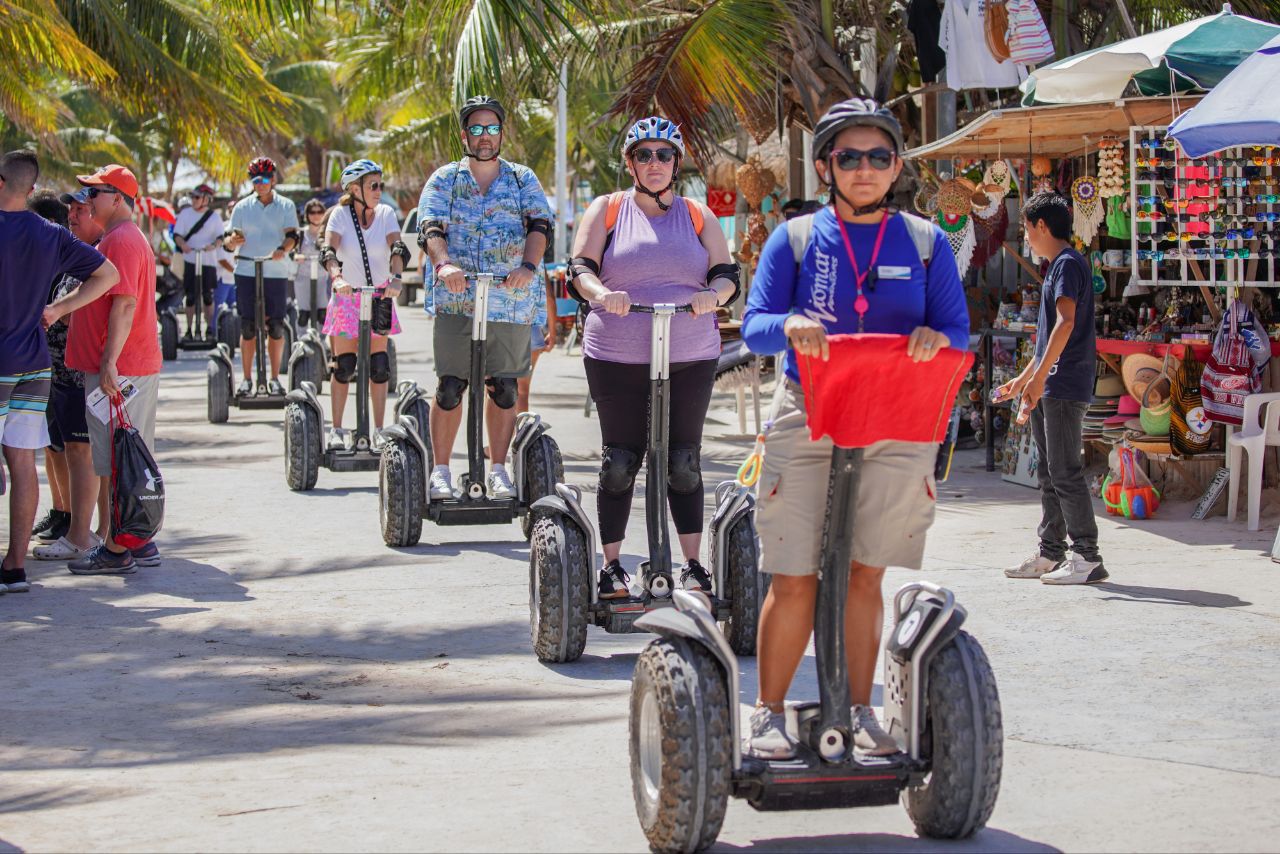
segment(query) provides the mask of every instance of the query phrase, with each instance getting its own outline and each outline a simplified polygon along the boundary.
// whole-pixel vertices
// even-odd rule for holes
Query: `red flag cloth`
[[[176,224],[176,215],[172,208],[164,202],[158,199],[151,197],[144,197],[141,206],[143,212],[149,216],[160,219],[172,225]]]
[[[940,444],[946,438],[952,409],[962,382],[975,359],[971,352],[946,347],[932,361],[915,363],[907,355],[908,336],[884,334],[849,334],[829,336],[830,361],[798,355],[798,366],[806,401],[807,419],[813,441],[828,435],[838,447],[861,448],[886,440]]]

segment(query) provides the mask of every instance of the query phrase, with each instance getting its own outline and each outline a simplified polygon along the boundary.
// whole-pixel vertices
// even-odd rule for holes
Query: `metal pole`
[[[672,305],[656,305],[652,318],[650,374],[651,386],[650,419],[646,477],[646,519],[650,544],[649,573],[671,573],[672,562],[667,509],[670,405],[669,390],[670,327],[674,311]]]
[[[558,263],[567,258],[568,244],[567,226],[573,217],[568,187],[567,144],[567,85],[568,69],[567,60],[561,64],[557,97],[556,141],[555,162],[556,226],[554,232],[554,261]]]
[[[363,451],[370,436],[369,415],[371,341],[371,318],[374,294],[368,287],[360,291],[359,315],[357,378],[357,427],[356,446]]]

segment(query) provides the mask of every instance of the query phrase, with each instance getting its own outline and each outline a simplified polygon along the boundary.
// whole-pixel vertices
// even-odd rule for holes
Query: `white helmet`
[[[677,149],[682,159],[686,154],[684,141],[678,125],[664,118],[657,116],[652,116],[640,120],[633,125],[625,137],[622,148],[622,153],[625,158],[634,146],[645,141],[665,141],[670,143]]]

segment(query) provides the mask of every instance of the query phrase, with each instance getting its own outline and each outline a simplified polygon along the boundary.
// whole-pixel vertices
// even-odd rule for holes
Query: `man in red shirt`
[[[132,171],[114,163],[78,180],[87,190],[93,218],[105,231],[97,248],[120,272],[120,282],[101,300],[76,311],[71,318],[66,356],[67,367],[85,372],[86,402],[99,390],[113,399],[118,399],[125,384],[136,390],[124,405],[129,419],[154,453],[154,435],[161,357],[156,330],[154,253],[144,233],[132,222],[138,187]],[[159,554],[153,542],[133,552],[110,539],[68,565],[74,574],[124,574],[136,571],[136,565],[153,566],[159,564]],[[99,513],[107,517],[111,468],[111,427],[91,409],[87,417],[95,472],[100,476]]]

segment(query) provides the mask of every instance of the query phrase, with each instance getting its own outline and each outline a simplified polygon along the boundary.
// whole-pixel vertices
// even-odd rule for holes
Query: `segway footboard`
[[[770,761],[744,756],[741,769],[734,775],[732,795],[744,799],[755,809],[763,812],[893,805],[920,767],[903,755],[851,758],[839,763],[827,763],[802,741],[793,760]],[[817,703],[800,705],[796,709],[798,714],[811,714],[816,724],[819,711]]]

